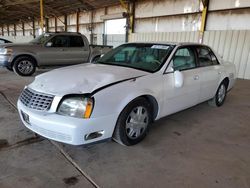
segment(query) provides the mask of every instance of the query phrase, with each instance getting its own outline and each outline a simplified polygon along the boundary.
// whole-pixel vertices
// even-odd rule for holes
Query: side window
[[[70,43],[69,47],[84,47],[84,44],[83,40],[81,36],[70,36]]]
[[[216,57],[212,51],[210,50],[211,59],[213,64],[214,65],[218,65],[219,63]]]
[[[216,57],[215,56],[211,50],[206,47],[197,47],[197,52],[198,56],[199,66],[202,67],[208,66],[215,65],[219,64]]]
[[[50,46],[55,47],[68,47],[69,45],[69,37],[67,36],[56,36],[54,37],[49,41],[53,44]]]
[[[188,47],[184,47],[177,50],[173,58],[173,66],[174,70],[183,70],[190,69],[196,67],[195,61],[195,57],[194,53],[192,49]]]
[[[5,42],[5,41],[0,39],[0,44],[4,44]]]

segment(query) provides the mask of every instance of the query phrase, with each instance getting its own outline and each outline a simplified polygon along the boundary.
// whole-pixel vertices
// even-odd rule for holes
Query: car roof
[[[55,35],[59,34],[70,35],[81,35],[81,33],[77,32],[48,32],[44,34],[50,34]]]
[[[199,45],[197,46],[208,46],[200,43],[188,42],[161,42],[157,41],[153,42],[155,41],[150,42],[146,42],[140,41],[142,42],[131,42],[127,44],[153,44],[166,45],[181,46],[195,45],[195,46]]]

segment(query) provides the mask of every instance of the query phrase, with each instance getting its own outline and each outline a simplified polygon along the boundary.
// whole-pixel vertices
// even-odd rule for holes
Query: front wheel
[[[215,95],[209,102],[210,105],[213,106],[218,107],[222,106],[226,98],[227,90],[227,86],[224,80],[219,86],[217,91]]]
[[[13,69],[15,73],[21,76],[30,76],[35,72],[36,68],[34,59],[30,57],[26,56],[22,56],[20,57],[19,57],[15,60],[13,65]]]
[[[121,113],[118,119],[115,130],[113,135],[113,139],[120,144],[128,146],[137,144],[138,143],[145,138],[149,128],[149,125],[152,121],[152,117],[151,108],[149,103],[146,99],[142,98],[138,98],[133,101],[127,105]]]

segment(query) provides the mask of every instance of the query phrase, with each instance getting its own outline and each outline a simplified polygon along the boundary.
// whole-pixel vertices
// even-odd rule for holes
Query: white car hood
[[[40,75],[36,77],[34,81],[29,86],[29,88],[40,92],[54,95],[61,96],[68,94],[90,93],[104,86],[117,82],[131,78],[138,77],[148,74],[147,72],[125,67],[107,65],[97,64],[93,64],[87,63],[87,64],[72,66],[64,68],[54,70]]]

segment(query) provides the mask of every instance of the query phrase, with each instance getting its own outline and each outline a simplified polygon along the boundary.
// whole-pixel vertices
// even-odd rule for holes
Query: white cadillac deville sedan
[[[103,140],[112,138],[119,143],[127,146],[137,144],[145,137],[152,122],[167,115],[177,112],[195,105],[202,102],[207,101],[214,106],[221,106],[224,102],[227,92],[233,87],[235,80],[235,66],[222,60],[207,46],[198,44],[184,43],[130,43],[119,46],[102,57],[99,61],[94,64],[86,64],[68,67],[55,70],[43,74],[36,77],[33,83],[25,87],[18,100],[18,108],[20,116],[25,126],[35,132],[47,138],[74,145],[87,144]]]

